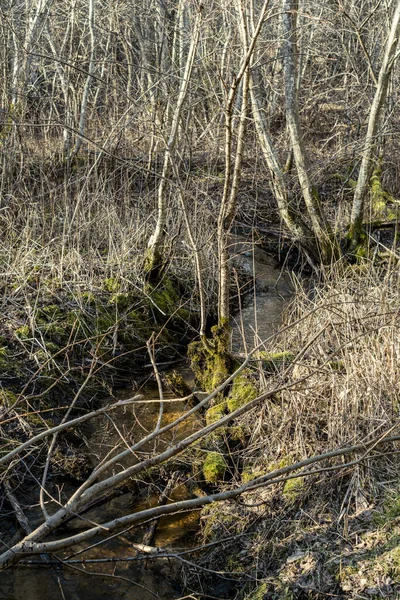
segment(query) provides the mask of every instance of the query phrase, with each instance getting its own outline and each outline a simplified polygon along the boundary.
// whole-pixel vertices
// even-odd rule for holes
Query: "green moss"
[[[245,426],[241,425],[236,426],[228,427],[227,434],[229,447],[232,449],[244,448],[248,440],[249,434]]]
[[[200,445],[203,450],[214,451],[219,453],[226,451],[226,439],[228,431],[228,428],[220,428],[215,431],[205,437],[200,441]]]
[[[233,365],[233,360],[228,350],[230,337],[230,331],[228,325],[219,326],[212,327],[212,338],[211,340],[190,343],[188,349],[188,357],[191,362],[191,367],[200,386],[205,392],[212,392],[227,378],[232,371]]]
[[[46,351],[53,355],[60,351],[60,349],[61,349],[59,345],[53,342],[49,341],[47,341],[46,344]]]
[[[157,286],[153,286],[150,282],[146,284],[145,291],[150,297],[156,308],[165,316],[169,316],[176,310],[179,305],[180,298],[179,297],[179,288],[176,282],[168,278],[164,278]]]
[[[363,244],[358,244],[355,249],[354,252],[355,257],[359,260],[364,259],[369,257],[369,251],[367,247]]]
[[[395,489],[390,492],[387,497],[384,503],[383,508],[383,513],[377,514],[374,518],[375,523],[380,526],[384,526],[400,516],[400,489]]]
[[[107,332],[111,328],[115,326],[115,315],[108,312],[104,308],[96,315],[95,324],[95,329],[94,333],[101,334]]]
[[[375,213],[379,215],[385,213],[386,204],[392,201],[393,199],[389,193],[383,189],[381,181],[382,175],[382,165],[380,161],[374,170],[369,182],[371,194],[372,207],[373,207]]]
[[[120,283],[114,278],[111,277],[109,278],[104,279],[102,287],[103,287],[103,289],[109,292],[114,294],[120,291]]]
[[[288,503],[294,503],[300,495],[301,495],[305,488],[305,483],[303,478],[297,478],[290,479],[286,481],[284,487],[283,492],[283,496]]]
[[[216,452],[209,452],[203,464],[203,473],[205,481],[209,483],[215,483],[219,481],[223,481],[227,466],[226,462],[224,458],[220,453]]]
[[[109,303],[110,305],[115,306],[120,310],[125,310],[129,308],[132,304],[133,300],[130,294],[124,293],[116,293],[111,296]]]
[[[258,468],[251,466],[248,466],[244,467],[241,473],[241,478],[243,483],[247,483],[252,480],[265,474],[265,471],[259,468]]]
[[[235,534],[239,532],[244,523],[245,522],[240,522],[235,514],[225,509],[228,507],[224,506],[221,510],[221,503],[211,503],[211,504],[204,506],[201,512],[201,520],[203,524],[202,538],[205,542],[214,541],[226,536],[228,532]]]
[[[80,294],[80,298],[86,305],[91,306],[95,306],[96,304],[96,299],[93,293],[88,291]]]
[[[258,353],[258,358],[262,360],[263,367],[268,371],[275,370],[275,368],[282,366],[293,361],[295,357],[294,353],[287,351],[283,351],[274,353],[264,352],[262,351]]]
[[[345,365],[344,361],[340,360],[329,361],[329,366],[333,371],[342,372],[345,370]]]
[[[250,370],[244,370],[241,374],[236,377],[234,381],[229,395],[227,399],[227,405],[229,412],[233,412],[239,408],[240,408],[258,396],[258,389],[252,380],[252,376]]]
[[[0,391],[0,406],[3,406],[7,408],[11,407],[17,400],[17,395],[13,392],[10,390],[5,388],[1,388]]]
[[[58,305],[53,304],[42,307],[38,312],[37,315],[37,320],[51,321],[58,320],[62,317],[62,311]]]
[[[47,338],[59,344],[63,344],[68,341],[69,333],[69,328],[66,329],[66,327],[56,322],[52,322],[41,328],[42,332],[45,336]]]
[[[225,400],[208,409],[205,414],[206,424],[209,425],[221,419],[227,412],[227,405]]]
[[[27,325],[23,325],[15,330],[14,332],[15,334],[20,340],[25,341],[31,338],[31,331],[29,326]]]
[[[268,591],[268,587],[266,583],[263,583],[260,585],[254,590],[250,593],[245,596],[243,600],[264,600]]]

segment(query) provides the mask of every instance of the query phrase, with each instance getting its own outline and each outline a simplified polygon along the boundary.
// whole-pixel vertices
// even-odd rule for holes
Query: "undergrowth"
[[[268,366],[268,378],[261,377],[267,387],[273,382],[287,387],[263,402],[259,410],[247,413],[236,421],[251,432],[247,448],[233,455],[237,469],[231,469],[230,487],[240,477],[244,482],[302,459],[335,449],[398,433],[400,346],[398,335],[399,323],[399,269],[384,265],[371,264],[332,270],[323,282],[308,290],[300,291],[286,311],[282,332],[265,344],[266,353],[291,352],[291,359],[283,367],[277,363],[274,372]],[[225,515],[238,511],[235,501],[209,507],[203,514],[203,542],[218,541],[223,544],[224,552],[218,547],[204,555],[200,563],[234,580],[229,597],[234,597],[234,590],[242,589],[239,598],[325,598],[329,595],[340,598],[376,597],[399,598],[398,526],[398,441],[357,453],[351,457],[326,460],[311,474],[268,487],[261,487],[243,494],[240,503],[240,517],[229,520],[229,529],[224,525]],[[203,581],[203,590],[215,583],[216,575],[208,574]]]

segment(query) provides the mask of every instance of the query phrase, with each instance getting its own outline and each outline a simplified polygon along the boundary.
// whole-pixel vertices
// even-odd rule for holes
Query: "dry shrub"
[[[247,451],[247,465],[257,465],[258,469],[272,468],[333,449],[371,440],[393,427],[397,421],[400,397],[399,378],[400,363],[399,320],[399,279],[397,269],[390,272],[381,271],[370,263],[347,269],[343,275],[337,268],[324,283],[317,285],[310,291],[300,291],[286,313],[285,320],[288,326],[271,344],[269,351],[291,351],[297,357],[286,370],[277,374],[283,382],[294,381],[294,385],[282,392],[263,407],[256,426],[252,423],[253,439]],[[385,477],[384,469],[379,472]],[[247,420],[255,419],[248,415]]]

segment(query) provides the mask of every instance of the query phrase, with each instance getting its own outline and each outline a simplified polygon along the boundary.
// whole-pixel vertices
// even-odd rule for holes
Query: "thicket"
[[[1,321],[0,326],[1,425],[3,437],[1,478],[6,500],[19,514],[12,481],[25,484],[35,467],[46,478],[50,468],[72,474],[82,483],[75,500],[56,509],[53,521],[43,508],[44,524],[31,537],[29,552],[42,553],[46,526],[55,531],[66,518],[104,500],[107,489],[100,489],[102,466],[92,472],[79,448],[81,440],[59,446],[58,428],[66,420],[100,408],[99,399],[129,379],[141,380],[144,362],[151,364],[160,388],[160,412],[149,442],[159,437],[162,428],[180,426],[163,422],[163,390],[156,364],[186,353],[187,342],[196,340],[190,351],[198,380],[210,397],[192,409],[204,415],[194,438],[175,436],[172,451],[144,449],[132,474],[130,465],[110,487],[113,492],[133,477],[160,481],[160,465],[169,472],[183,465],[205,488],[185,505],[160,506],[154,514],[124,515],[134,523],[174,510],[188,510],[210,503],[203,513],[203,543],[218,542],[198,564],[208,569],[211,563],[234,581],[227,595],[244,582],[243,594],[301,594],[346,593],[346,586],[370,594],[397,594],[398,559],[391,555],[383,580],[354,581],[359,540],[345,559],[334,529],[348,542],[373,530],[357,519],[363,510],[394,520],[388,482],[397,481],[396,440],[384,445],[387,436],[396,437],[398,402],[398,203],[400,198],[397,39],[400,5],[396,2],[233,2],[109,2],[98,0],[53,2],[8,2],[1,7],[0,256]],[[311,294],[300,290],[279,334],[242,360],[229,353],[229,311],[250,288],[247,274],[231,272],[232,231],[256,239],[287,265],[315,274]],[[364,570],[395,544],[384,522],[382,535],[365,558]],[[311,473],[302,471],[302,462],[311,456],[328,453]],[[131,446],[124,441],[107,467],[126,457],[124,444],[139,453],[143,439]],[[1,560],[15,562],[26,552],[17,540],[13,558],[6,550]],[[332,569],[324,549],[338,543]],[[198,593],[204,593],[199,586],[188,572],[186,582]],[[353,448],[337,458],[327,456],[336,448]],[[312,520],[322,536],[312,541]],[[244,560],[232,558],[239,545]],[[113,519],[110,531],[124,524]]]

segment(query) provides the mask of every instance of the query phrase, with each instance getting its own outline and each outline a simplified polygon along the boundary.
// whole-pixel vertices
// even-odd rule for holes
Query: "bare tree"
[[[187,95],[189,83],[191,78],[200,32],[201,15],[202,11],[198,10],[195,18],[193,31],[187,56],[184,72],[180,81],[180,86],[178,95],[175,106],[170,105],[172,99],[169,99],[170,110],[166,111],[172,113],[172,121],[170,125],[169,133],[165,145],[163,165],[159,183],[157,196],[158,200],[158,206],[157,221],[155,229],[149,240],[145,267],[148,280],[152,281],[158,278],[160,270],[165,264],[165,259],[163,255],[167,210],[167,199],[166,195],[171,156],[174,150],[177,141],[182,111]]]
[[[360,170],[354,195],[351,218],[351,225],[349,235],[350,242],[353,248],[359,244],[363,236],[363,224],[365,199],[372,166],[376,158],[374,151],[376,147],[379,121],[386,98],[390,77],[398,56],[396,52],[398,47],[398,40],[400,28],[400,2],[398,2],[393,15],[380,70],[375,95],[370,110],[368,120],[368,126],[364,144]]]

